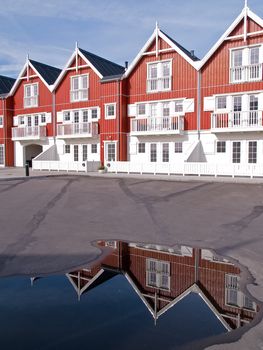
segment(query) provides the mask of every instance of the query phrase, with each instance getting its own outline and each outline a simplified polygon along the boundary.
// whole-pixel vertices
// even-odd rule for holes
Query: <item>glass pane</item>
[[[253,64],[258,64],[259,62],[259,47],[252,47],[254,48],[250,48],[250,62],[251,66]]]

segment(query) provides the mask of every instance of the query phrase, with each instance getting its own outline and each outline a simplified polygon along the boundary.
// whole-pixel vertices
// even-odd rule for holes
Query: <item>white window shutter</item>
[[[57,145],[57,151],[59,155],[65,154],[64,153],[64,146],[66,146],[61,143],[60,143],[58,144]]]
[[[204,97],[204,111],[214,111],[215,107],[215,97],[213,96],[209,97]]]
[[[100,119],[101,111],[99,106],[97,109],[97,115],[98,119]]]
[[[148,118],[149,117],[151,113],[150,104],[146,104],[145,109],[145,114]]]
[[[184,113],[190,113],[194,112],[194,99],[186,99],[185,101],[184,99],[183,106]]]
[[[15,116],[13,118],[13,126],[18,126],[18,118],[19,117]]]
[[[137,113],[136,109],[136,105],[134,104],[129,104],[128,107],[128,117],[135,117],[136,115],[136,111]]]
[[[130,150],[130,155],[136,155],[137,153],[137,144],[135,143],[130,143],[130,148],[129,146]]]
[[[263,93],[259,93],[258,100],[258,109],[262,111],[263,109]]]
[[[52,113],[46,113],[46,122],[47,124],[52,122]]]
[[[227,108],[226,108],[228,112],[232,111],[232,96],[227,96],[226,99],[227,104],[226,102],[226,104]]]
[[[63,112],[57,112],[57,122],[63,122]]]

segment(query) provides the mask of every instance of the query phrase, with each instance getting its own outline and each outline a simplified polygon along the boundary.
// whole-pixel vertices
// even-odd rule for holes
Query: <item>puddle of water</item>
[[[135,349],[177,349],[182,346],[228,332],[251,322],[259,309],[255,302],[240,290],[240,269],[225,259],[216,257],[211,251],[183,246],[166,247],[149,244],[137,244],[114,241],[100,241],[96,244],[104,251],[103,258],[81,269],[69,272],[65,275],[31,279],[20,277],[0,278],[0,330],[1,348],[6,349],[53,349],[61,349],[66,350],[87,347],[95,349]]]

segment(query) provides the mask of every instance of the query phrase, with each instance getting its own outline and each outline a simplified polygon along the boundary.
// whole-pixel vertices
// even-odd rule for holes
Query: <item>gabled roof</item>
[[[10,91],[16,80],[16,79],[5,76],[0,75],[0,95],[8,94]]]
[[[125,70],[125,68],[115,63],[101,57],[89,52],[79,48],[79,50],[95,68],[100,72],[103,77],[115,76],[116,75],[123,74]]]
[[[49,85],[53,85],[56,80],[61,72],[61,69],[55,67],[42,63],[35,61],[30,59],[29,61],[43,78],[47,83]]]
[[[14,94],[18,86],[21,81],[21,79],[28,68],[32,68],[40,79],[49,90],[52,91],[53,89],[53,85],[55,81],[58,77],[61,71],[61,70],[55,67],[38,62],[27,58],[26,62],[23,67],[10,92],[10,95]]]
[[[124,77],[127,77],[132,71],[140,60],[143,55],[156,38],[159,37],[163,39],[170,47],[180,55],[191,65],[195,68],[197,67],[197,62],[198,64],[199,59],[189,51],[177,42],[162,31],[161,31],[157,25],[156,26],[156,27],[152,34],[148,40],[140,51],[124,74]]]
[[[91,68],[103,81],[110,80],[115,80],[119,78],[124,74],[125,68],[113,62],[101,57],[80,48],[76,47],[64,68],[61,72],[56,81],[54,85],[55,90],[63,78],[67,71],[67,68],[69,68],[76,56],[79,55]]]
[[[249,9],[246,5],[240,14],[233,22],[225,32],[214,45],[200,62],[199,61],[198,69],[202,68],[204,65],[217,50],[223,43],[225,40],[237,26],[246,16],[251,19],[263,28],[263,20]]]

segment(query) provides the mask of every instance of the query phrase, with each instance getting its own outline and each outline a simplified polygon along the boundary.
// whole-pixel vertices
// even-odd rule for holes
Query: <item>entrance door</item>
[[[108,142],[110,143],[105,143],[105,159],[106,163],[108,161],[116,161],[116,143],[112,142]]]

